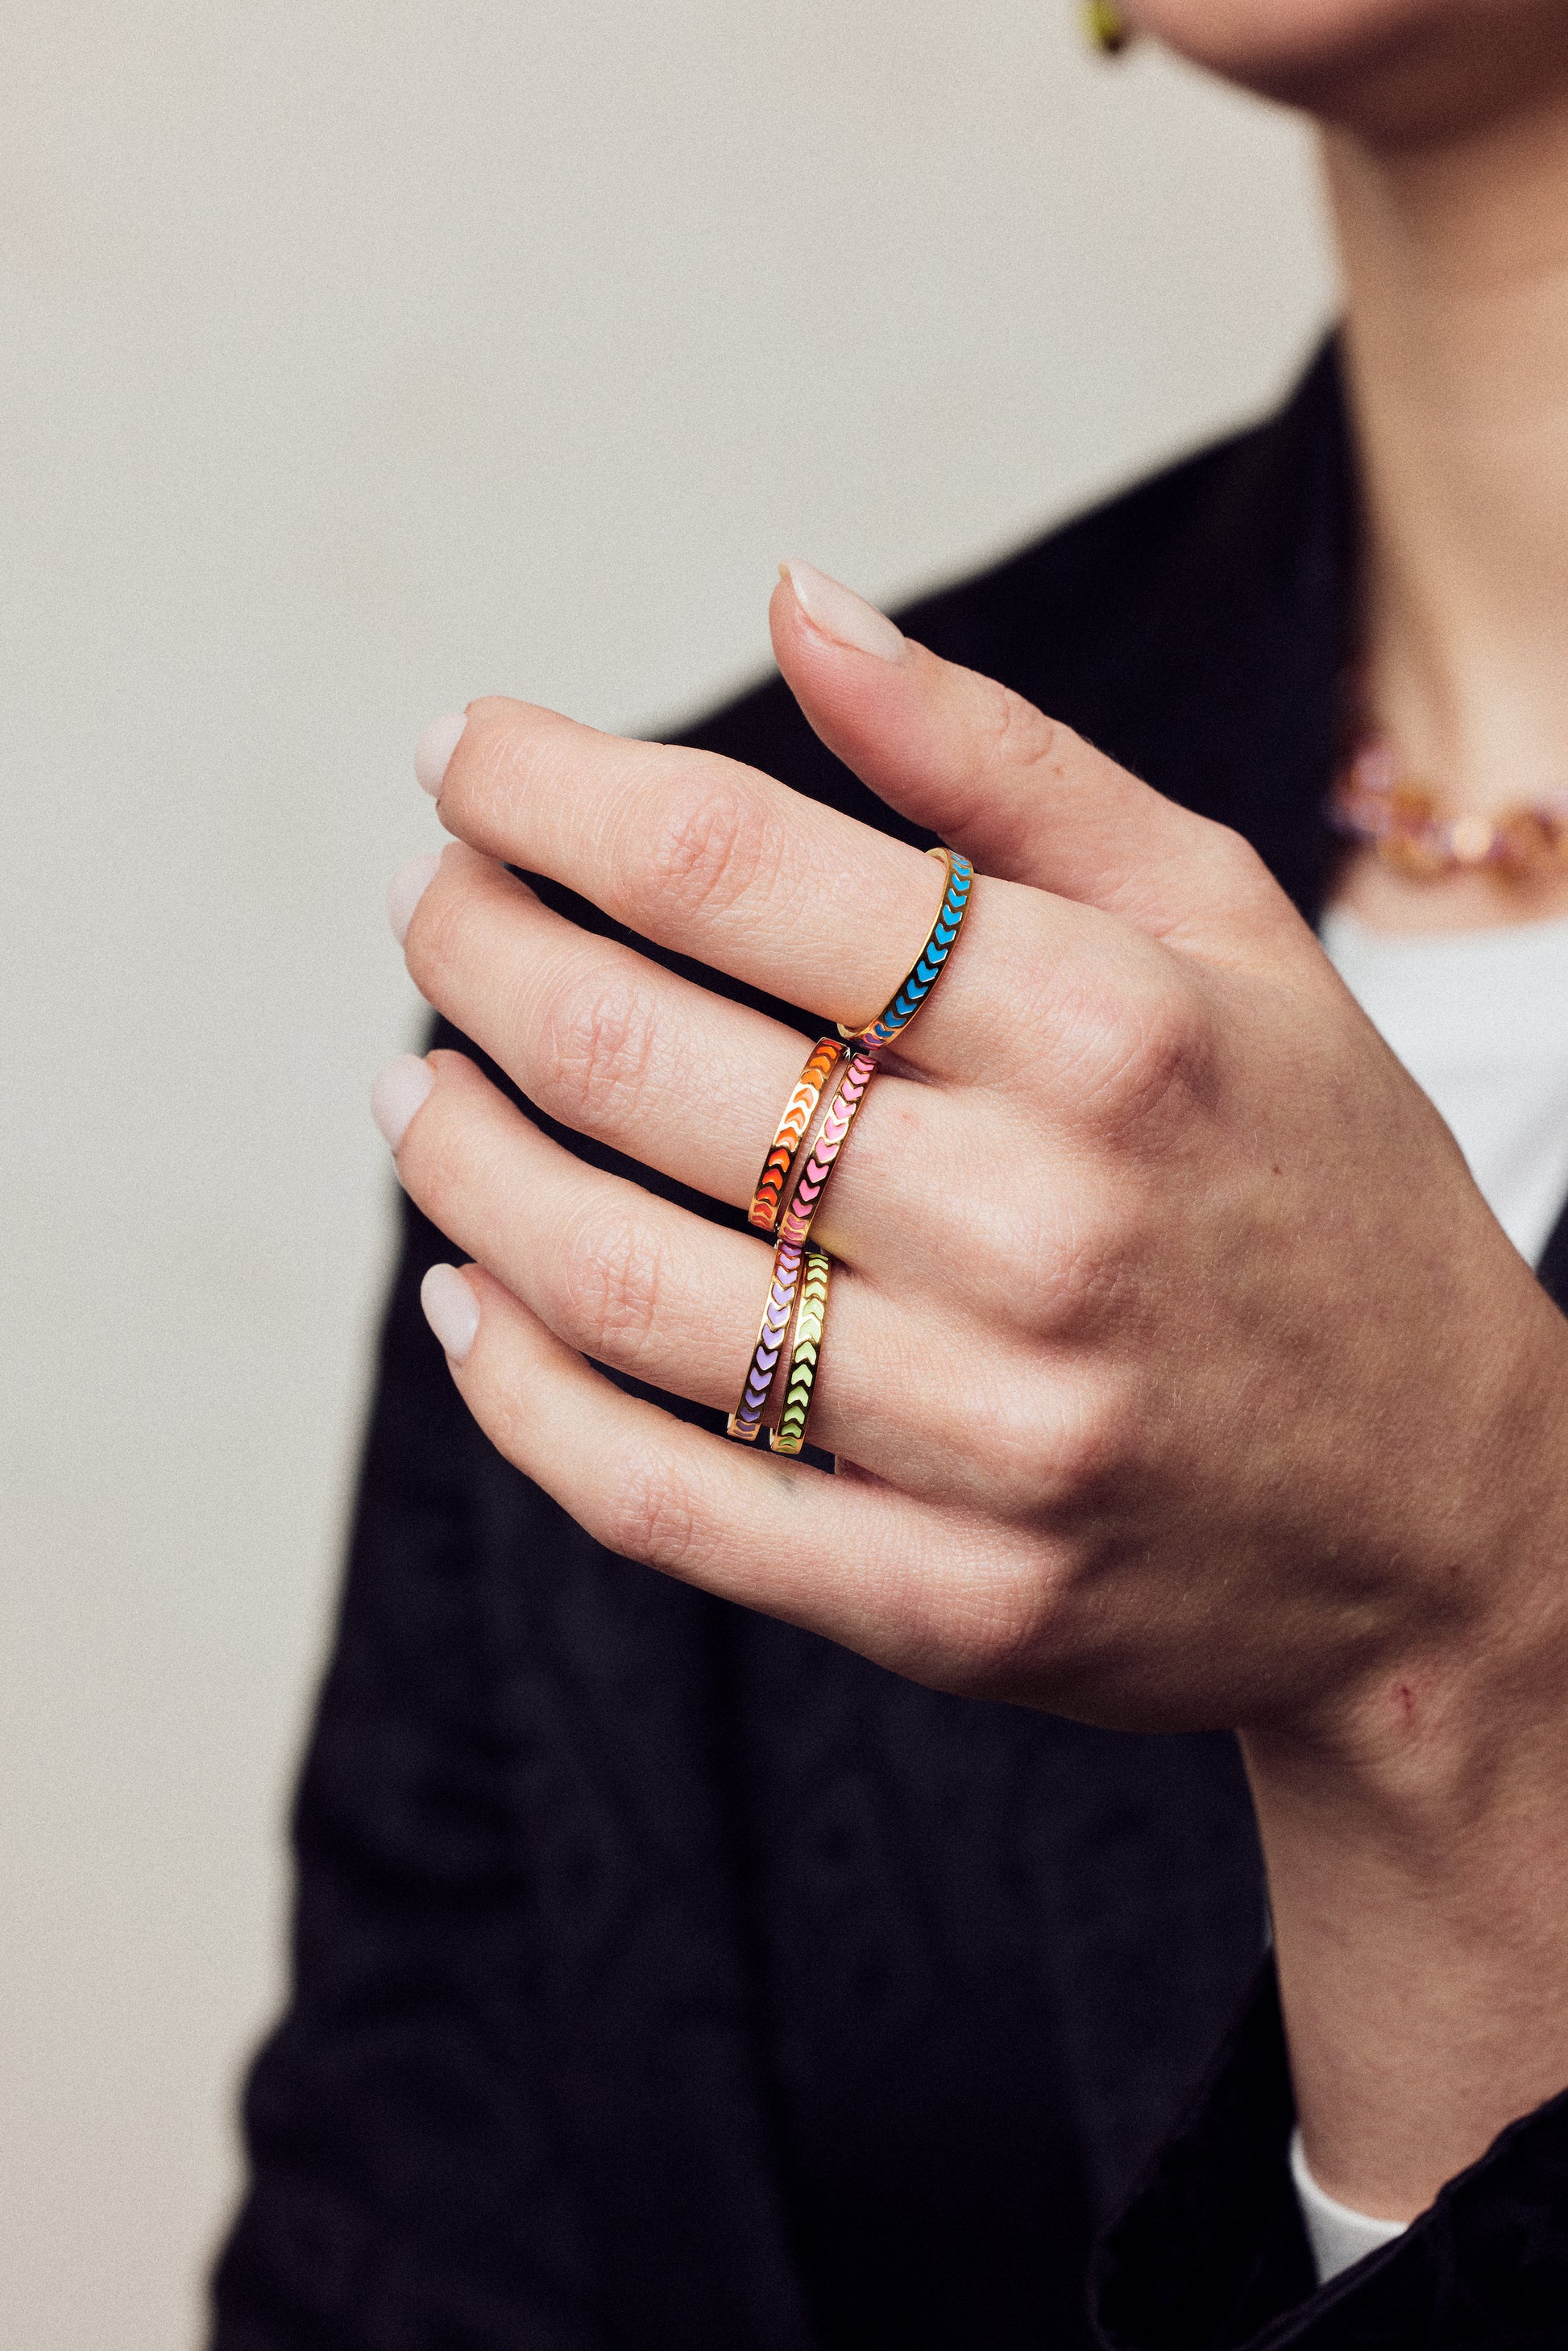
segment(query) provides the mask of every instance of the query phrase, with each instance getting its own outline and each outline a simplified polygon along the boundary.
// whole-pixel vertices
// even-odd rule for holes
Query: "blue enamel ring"
[[[963,921],[975,873],[969,859],[941,845],[926,852],[945,863],[947,881],[942,904],[916,963],[883,1010],[863,1029],[838,1025],[839,1035],[865,1050],[875,1051],[888,1044],[905,1029],[926,1000],[946,964]]]

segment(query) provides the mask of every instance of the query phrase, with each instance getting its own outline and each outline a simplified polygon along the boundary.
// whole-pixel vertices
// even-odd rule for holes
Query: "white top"
[[[1300,2129],[1292,2132],[1289,2165],[1320,2284],[1404,2233],[1406,2223],[1375,2219],[1341,2203],[1325,2194],[1308,2170],[1302,2149]]]
[[[1537,1261],[1568,1192],[1568,920],[1442,935],[1390,935],[1375,932],[1350,913],[1334,908],[1320,926],[1324,950],[1386,1040],[1434,1102],[1458,1140],[1480,1188],[1514,1244],[1531,1263]]]
[[[1375,932],[1347,910],[1330,909],[1320,926],[1324,948],[1369,1018],[1438,1110],[1461,1147],[1476,1183],[1513,1244],[1532,1265],[1538,1261],[1568,1193],[1568,920],[1436,935],[1391,935]],[[1366,2216],[1326,2195],[1307,2169],[1298,2129],[1290,2144],[1291,2170],[1320,2284],[1399,2236],[1403,2224]]]

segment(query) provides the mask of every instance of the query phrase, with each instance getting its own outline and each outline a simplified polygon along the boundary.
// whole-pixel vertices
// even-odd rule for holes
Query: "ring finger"
[[[623,1179],[587,1166],[537,1131],[462,1054],[432,1055],[433,1084],[396,1141],[399,1177],[434,1223],[576,1350],[668,1393],[725,1410],[734,1405],[766,1293],[771,1253],[761,1238],[715,1228]],[[1028,1449],[1011,1424],[1027,1406],[1031,1384],[1025,1364],[958,1314],[947,1316],[935,1345],[929,1314],[889,1295],[849,1267],[836,1270],[810,1439],[913,1492],[960,1498],[966,1485],[996,1506],[996,1459],[1021,1458],[1040,1438],[1039,1408],[1030,1413]],[[975,1444],[977,1428],[996,1435],[999,1444]]]

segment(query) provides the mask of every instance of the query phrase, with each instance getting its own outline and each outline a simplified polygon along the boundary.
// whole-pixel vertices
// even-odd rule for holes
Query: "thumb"
[[[1282,923],[1298,920],[1255,853],[1231,831],[1180,808],[1000,683],[943,660],[908,638],[862,598],[806,563],[784,563],[769,611],[778,665],[817,736],[881,799],[969,856],[982,872],[1034,886],[1121,915],[1152,935],[1210,954],[1229,957],[1251,938],[1279,940]]]

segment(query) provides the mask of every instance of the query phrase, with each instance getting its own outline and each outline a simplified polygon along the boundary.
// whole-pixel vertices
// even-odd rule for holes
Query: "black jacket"
[[[297,1804],[299,1891],[294,1997],[248,2087],[251,2187],[217,2274],[215,2351],[1066,2351],[1096,2340],[1087,2305],[1092,2240],[1170,2142],[1100,2254],[1095,2290],[1103,2340],[1151,2346],[1568,2345],[1568,2116],[1547,2107],[1395,2247],[1317,2296],[1284,2168],[1291,2105],[1265,1949],[1261,1861],[1234,1743],[1228,1736],[1140,1738],[928,1692],[826,1644],[611,1558],[493,1452],[466,1417],[416,1302],[421,1273],[447,1244],[413,1209],[387,1322],[343,1612]],[[1336,368],[1325,353],[1285,411],[901,618],[936,651],[1002,677],[1177,799],[1248,834],[1303,911],[1315,915],[1328,868],[1323,816],[1345,640],[1352,507]],[[689,737],[912,839],[818,744],[775,679]],[[1237,2014],[1240,2035],[1177,2137],[1169,2136]],[[1558,1231],[1545,1275],[1568,1275],[1568,1238]],[[605,920],[552,887],[551,898],[601,930]]]

